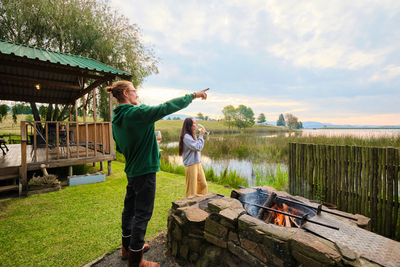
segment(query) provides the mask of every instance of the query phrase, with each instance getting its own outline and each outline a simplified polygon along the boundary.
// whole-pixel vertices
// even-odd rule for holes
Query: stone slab
[[[321,214],[312,218],[313,221],[317,221],[329,225],[338,227],[340,230],[335,230],[322,226],[308,222],[303,225],[304,228],[314,233],[335,243],[340,247],[345,246],[352,249],[363,257],[373,262],[375,262],[383,266],[400,266],[400,243],[390,239],[349,224],[332,216],[329,216]]]

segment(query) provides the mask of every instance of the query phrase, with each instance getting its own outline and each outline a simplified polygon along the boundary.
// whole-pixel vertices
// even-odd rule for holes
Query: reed
[[[278,190],[279,191],[288,191],[288,173],[283,170],[281,164],[278,164],[278,166],[275,174],[266,174],[262,172],[262,170],[255,168],[255,180],[254,182],[256,186],[262,186],[266,185],[274,188]]]
[[[288,191],[288,173],[282,169],[280,163],[288,163],[289,145],[290,142],[315,144],[338,145],[344,146],[385,147],[389,146],[396,147],[400,147],[400,134],[396,135],[386,135],[378,137],[372,135],[361,137],[346,135],[330,137],[324,136],[305,136],[300,132],[293,132],[290,134],[277,134],[274,136],[266,136],[258,132],[254,133],[247,132],[242,134],[230,134],[205,136],[205,145],[202,151],[202,154],[211,158],[223,158],[227,159],[231,158],[248,159],[256,163],[268,161],[274,163],[279,163],[275,173],[267,173],[263,171],[255,166],[253,172],[253,184],[258,186],[265,185],[271,186],[279,190]],[[219,184],[228,184],[234,187],[240,185],[244,186],[247,182],[246,179],[242,179],[236,172],[226,169],[219,174],[216,174],[213,169],[206,169],[205,171],[207,180],[215,182]],[[166,155],[175,155],[179,152],[177,147],[168,148],[164,145],[163,150]]]
[[[259,133],[251,133],[227,135],[222,135],[206,137],[205,146],[202,152],[203,154],[212,158],[247,158],[255,161],[264,160],[279,162],[287,162],[288,156],[288,145],[290,142],[314,144],[359,146],[368,147],[391,147],[400,148],[400,134],[396,135],[386,135],[378,137],[372,135],[364,137],[358,137],[347,135],[331,137],[323,136],[303,136],[299,131],[288,136],[288,134],[280,134],[270,137],[266,137]]]
[[[227,168],[223,170],[220,174],[216,174],[212,167],[208,168],[203,167],[205,172],[206,180],[217,184],[224,185],[228,185],[238,189],[239,186],[243,186],[247,187],[248,183],[246,178],[241,176],[235,171],[233,171]],[[185,170],[184,166],[179,166],[175,165],[164,158],[161,158],[160,163],[160,170],[167,172],[181,175],[185,175]]]

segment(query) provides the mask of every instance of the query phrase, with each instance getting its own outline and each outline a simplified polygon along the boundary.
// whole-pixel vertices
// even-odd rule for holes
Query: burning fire
[[[275,224],[276,225],[290,227],[296,226],[297,227],[301,227],[295,222],[295,218],[279,213],[272,211],[266,211],[263,218],[266,222]],[[279,210],[280,211],[291,214],[296,215],[298,215],[298,212],[294,209],[291,208],[287,205],[283,203],[280,206],[279,204],[275,202],[274,206],[271,207],[271,209]]]

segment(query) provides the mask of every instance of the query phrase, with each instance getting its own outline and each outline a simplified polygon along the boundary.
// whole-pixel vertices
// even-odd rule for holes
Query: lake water
[[[395,136],[400,135],[400,129],[331,129],[327,130],[323,129],[315,129],[317,130],[309,129],[303,129],[302,131],[302,135],[305,136],[324,136],[331,137],[350,136],[366,138],[391,136]]]
[[[286,137],[291,136],[323,136],[332,137],[351,136],[363,138],[389,137],[396,136],[400,135],[400,129],[315,129],[317,130],[311,129],[303,129],[300,131],[295,132],[280,134],[281,135],[285,135]],[[265,138],[276,137],[279,135],[277,134],[267,134],[260,136]]]
[[[218,175],[226,169],[231,172],[237,171],[236,172],[239,176],[244,177],[248,180],[250,186],[254,185],[255,176],[258,172],[261,176],[275,176],[278,168],[278,164],[274,163],[264,162],[256,164],[251,161],[247,160],[229,159],[212,159],[206,156],[202,155],[201,158],[201,162],[204,169],[209,169],[212,167],[215,173]],[[183,166],[183,161],[181,156],[175,155],[169,155],[168,159],[172,164],[177,165]],[[281,171],[285,173],[288,172],[286,164],[280,164]]]
[[[275,163],[265,162],[257,163],[257,164],[248,160],[228,159],[212,159],[203,155],[201,158],[203,167],[206,169],[212,167],[215,173],[219,174],[227,168],[231,171],[234,171],[241,176],[247,178],[250,186],[253,185],[254,176],[256,172],[260,172],[263,175],[275,175],[277,171],[278,165]],[[317,130],[309,129],[304,129],[300,132],[290,133],[285,133],[286,136],[291,135],[316,136],[324,135],[330,137],[349,136],[353,136],[365,138],[369,138],[387,136],[395,136],[400,135],[400,129],[333,129],[325,130],[315,129]],[[175,165],[183,165],[182,157],[175,155],[170,155],[169,160]],[[178,142],[165,143],[160,146],[174,147],[178,147]],[[287,172],[287,165],[281,163],[280,165],[282,172]],[[276,134],[266,135],[264,134],[259,137],[267,138],[276,137]],[[210,135],[210,138],[222,138],[216,135],[215,136]]]

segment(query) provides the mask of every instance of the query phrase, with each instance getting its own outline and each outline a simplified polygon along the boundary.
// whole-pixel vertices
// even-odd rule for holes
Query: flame
[[[274,218],[273,223],[273,224],[281,226],[285,226],[285,221],[286,221],[285,217],[288,215],[281,214],[276,212],[272,212],[272,217]],[[283,212],[292,214],[297,215],[297,214],[296,210],[292,209],[289,209],[289,206],[285,204],[282,203],[282,207],[279,207],[276,202],[272,209],[278,210]]]

